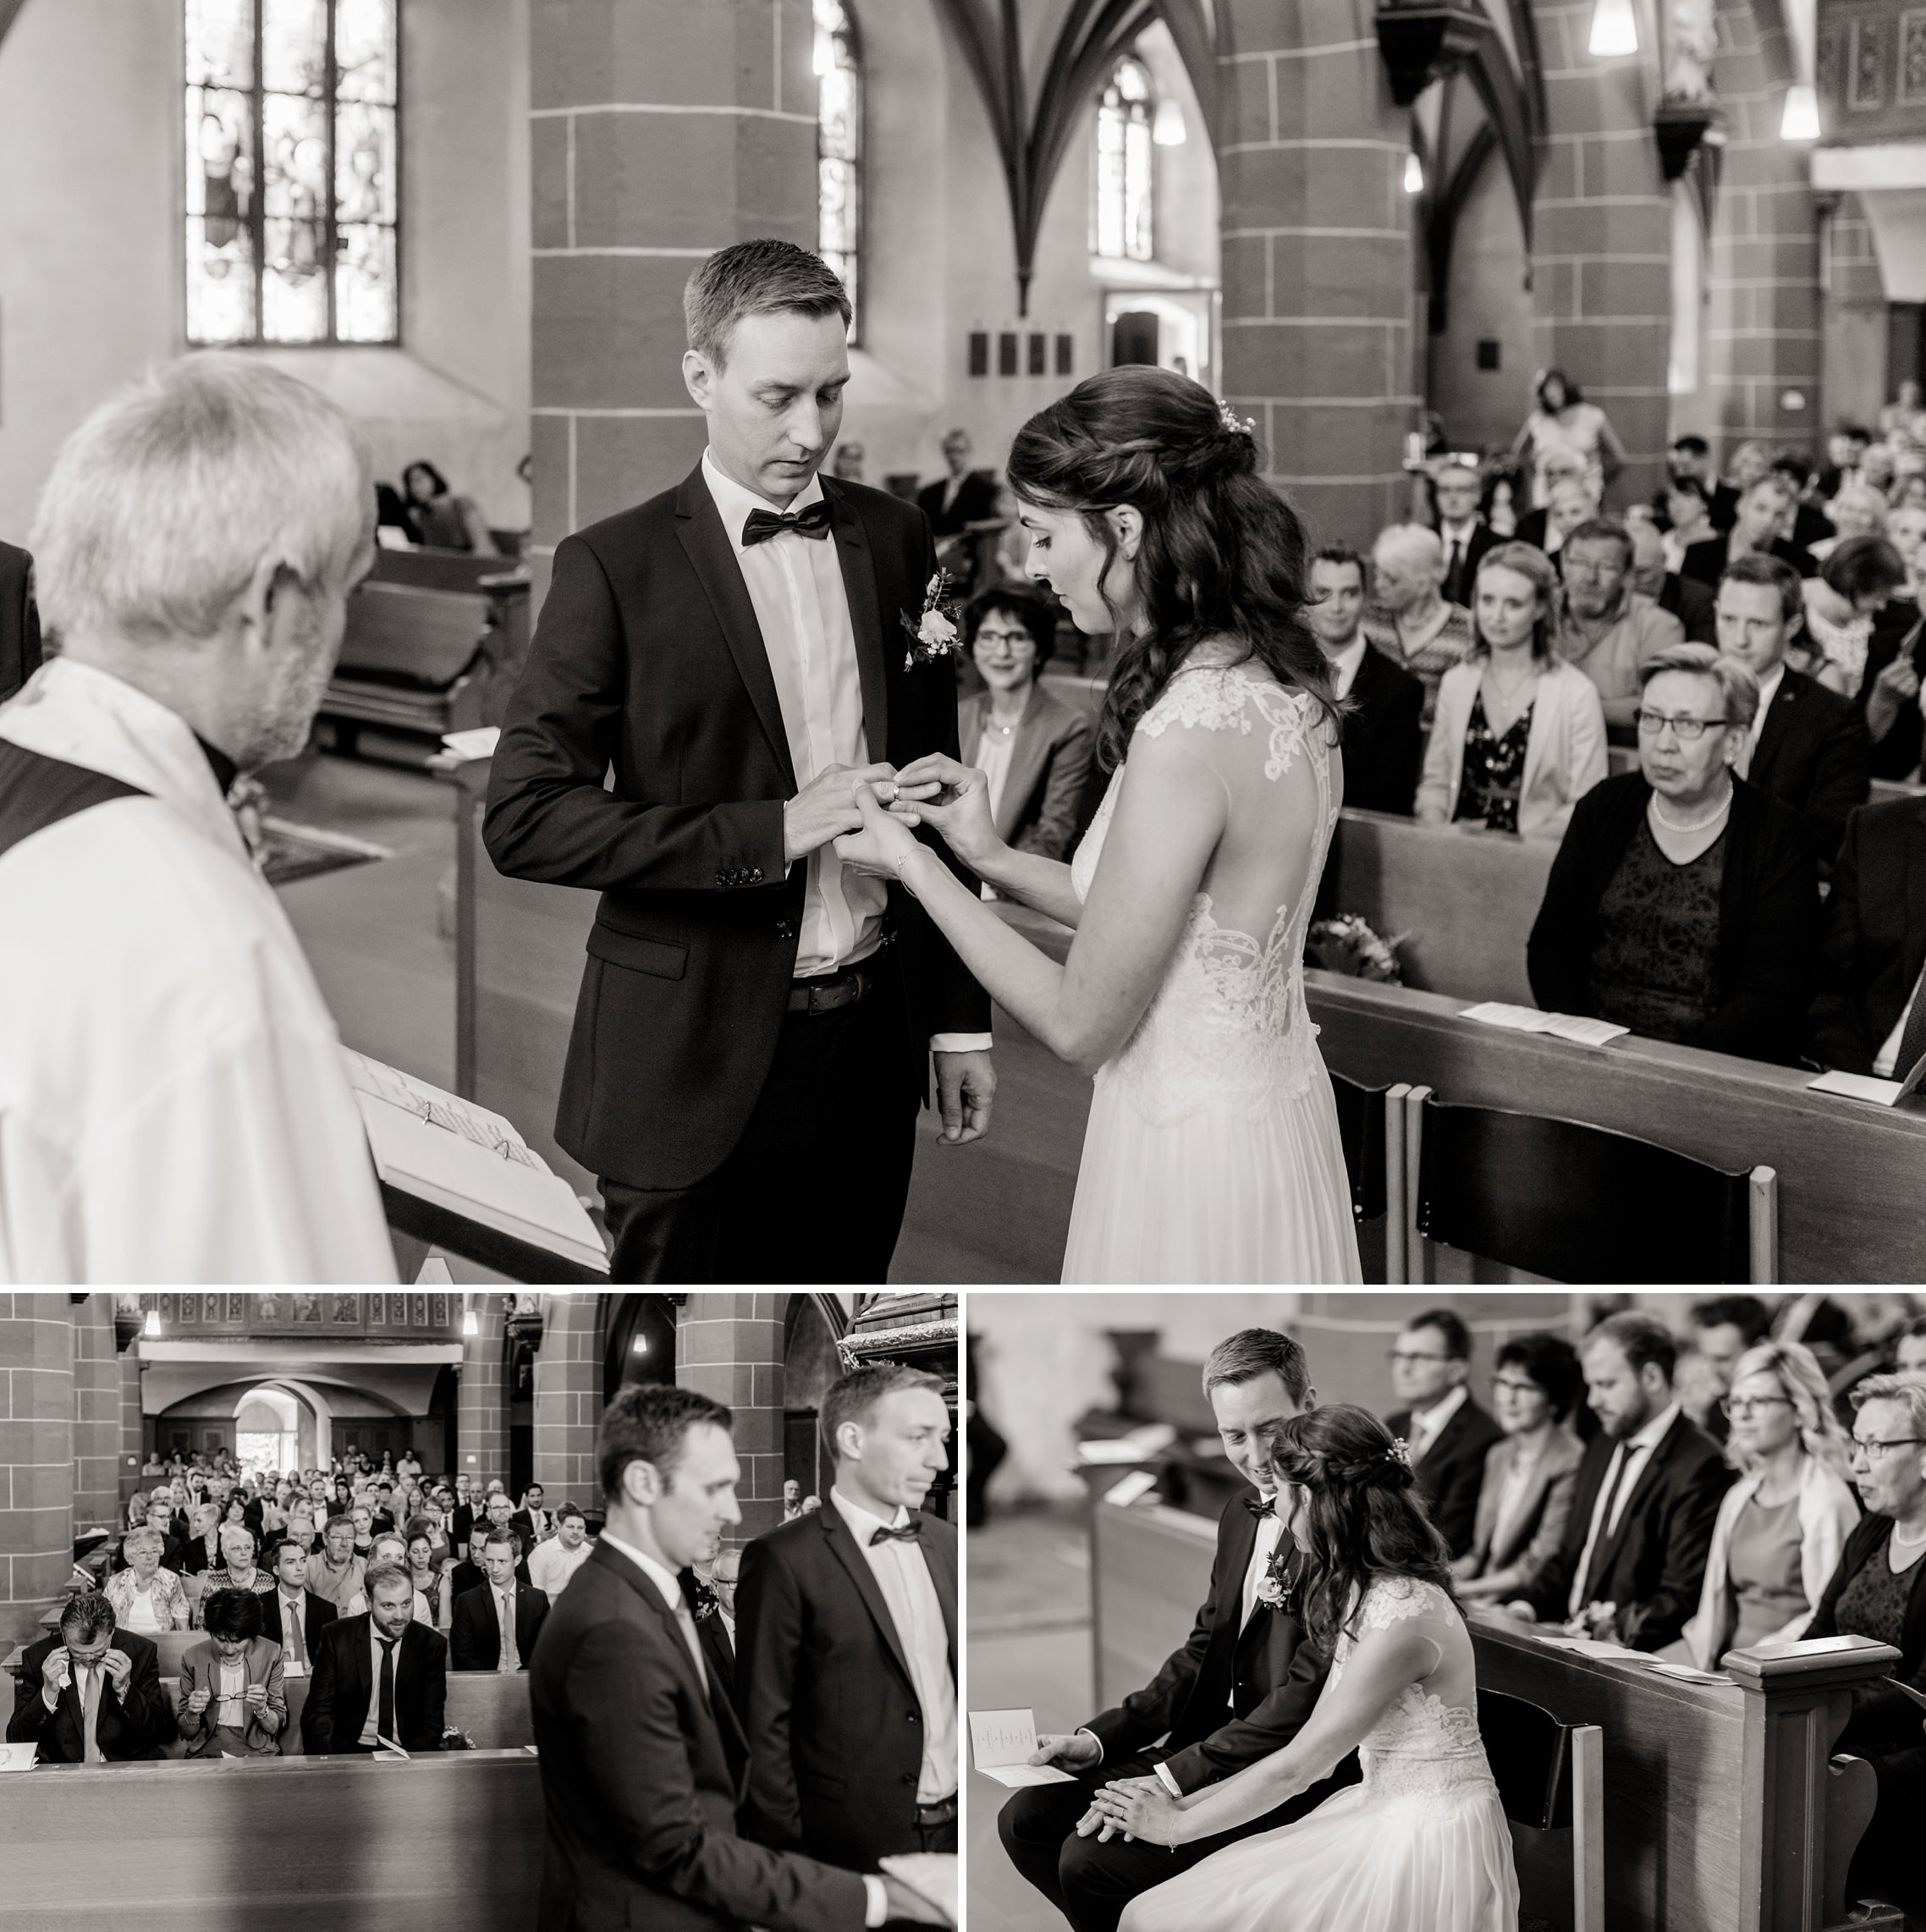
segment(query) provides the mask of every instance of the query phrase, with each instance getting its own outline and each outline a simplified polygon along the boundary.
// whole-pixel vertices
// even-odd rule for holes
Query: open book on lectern
[[[607,1255],[595,1226],[567,1181],[552,1170],[505,1117],[352,1050],[342,1050],[380,1179],[391,1187],[591,1270],[607,1273]]]

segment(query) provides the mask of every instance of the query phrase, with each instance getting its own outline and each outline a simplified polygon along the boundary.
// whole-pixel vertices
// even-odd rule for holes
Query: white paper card
[[[1631,1031],[1626,1027],[1599,1019],[1544,1012],[1537,1009],[1501,1002],[1483,1002],[1461,1010],[1461,1017],[1522,1032],[1549,1034],[1588,1048],[1599,1048]]]
[[[1809,1081],[1808,1091],[1834,1094],[1886,1107],[1893,1106],[1902,1091],[1899,1082],[1832,1070]]]
[[[0,1743],[0,1772],[29,1770],[34,1767],[38,1747],[32,1742],[8,1743]]]
[[[1033,1710],[1024,1709],[969,1713],[974,1769],[1010,1788],[1075,1781],[1069,1774],[1053,1765],[1032,1766],[1026,1762],[1037,1748]]]

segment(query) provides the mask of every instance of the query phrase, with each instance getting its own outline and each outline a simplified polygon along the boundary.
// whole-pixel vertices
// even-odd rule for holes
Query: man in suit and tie
[[[1715,644],[1714,592],[1704,584],[1666,570],[1664,540],[1655,523],[1646,518],[1627,524],[1634,550],[1630,581],[1632,589],[1678,620],[1687,641]]]
[[[485,1586],[488,1580],[482,1555],[485,1539],[490,1533],[508,1533],[515,1540],[518,1557],[515,1574],[519,1583],[533,1588],[533,1579],[528,1566],[526,1543],[522,1533],[515,1527],[513,1506],[505,1494],[498,1491],[490,1494],[485,1515],[477,1516],[467,1559],[451,1571],[450,1596],[451,1604],[465,1593]]]
[[[17,1678],[15,1709],[5,1731],[8,1742],[36,1743],[41,1762],[86,1763],[160,1759],[162,1747],[178,1737],[178,1720],[161,1686],[157,1645],[142,1635],[118,1630],[114,1610],[104,1594],[89,1590],[67,1600],[58,1629],[25,1649]]]
[[[1436,472],[1432,490],[1438,515],[1438,532],[1445,553],[1445,572],[1441,592],[1449,603],[1471,608],[1479,560],[1500,541],[1480,513],[1481,482],[1475,465],[1453,459]]]
[[[1809,1023],[1809,1054],[1828,1068],[1905,1081],[1926,1054],[1926,801],[1908,796],[1864,806],[1849,818],[1825,909]]]
[[[972,443],[966,431],[956,427],[946,434],[941,444],[948,475],[920,490],[916,499],[938,541],[963,535],[974,525],[997,519],[997,492],[993,478],[970,469]]]
[[[553,1523],[552,1514],[544,1507],[545,1490],[541,1483],[531,1483],[526,1490],[520,1508],[511,1516],[510,1524],[521,1535],[523,1552],[531,1551],[537,1544],[548,1535]]]
[[[276,1587],[261,1599],[262,1635],[281,1647],[286,1676],[311,1675],[314,1658],[322,1634],[339,1618],[338,1604],[306,1587],[311,1558],[305,1541],[298,1537],[283,1537],[272,1545],[267,1558]]]
[[[1186,1642],[1172,1654],[1151,1682],[1073,1734],[1041,1736],[1033,1763],[1052,1763],[1073,1774],[1076,1782],[1019,1790],[1000,1809],[999,1835],[1013,1865],[1081,1932],[1114,1932],[1130,1900],[1236,1839],[1273,1830],[1304,1815],[1358,1775],[1352,1758],[1329,1780],[1231,1832],[1171,1848],[1089,1831],[1096,1790],[1114,1780],[1154,1778],[1174,1796],[1185,1796],[1268,1757],[1291,1742],[1314,1709],[1329,1665],[1300,1622],[1302,1559],[1275,1511],[1263,1442],[1264,1430],[1315,1405],[1302,1350],[1288,1335],[1254,1328],[1231,1336],[1213,1349],[1203,1368],[1204,1387],[1228,1460],[1248,1485],[1229,1501],[1220,1520],[1209,1591]],[[1278,1601],[1263,1589],[1268,1577],[1282,1586]]]
[[[27,552],[0,542],[0,703],[14,695],[38,668],[42,652],[37,610],[32,592],[32,559]]]
[[[751,1542],[741,1554],[736,1687],[752,1754],[746,1830],[771,1847],[801,1848],[869,1871],[886,1855],[957,1849],[956,1540],[953,1525],[919,1511],[931,1483],[948,1467],[949,1416],[938,1378],[904,1365],[878,1362],[839,1378],[823,1396],[819,1426],[836,1475],[822,1509]]]
[[[747,1753],[733,1709],[712,1690],[696,1621],[677,1580],[740,1520],[729,1410],[696,1391],[670,1385],[628,1384],[604,1412],[597,1449],[606,1522],[593,1553],[553,1609],[531,1668],[531,1698],[548,1825],[538,1932],[580,1932],[626,1924],[658,1932],[732,1932],[745,1924],[774,1932],[857,1932],[894,1917],[933,1922],[938,1916],[894,1879],[861,1874],[739,1837],[735,1814],[744,1791],[730,1762]]]
[[[741,1728],[741,1710],[735,1698],[736,1667],[735,1591],[740,1567],[740,1552],[719,1548],[707,1561],[685,1567],[677,1575],[684,1600],[696,1622],[712,1695],[727,1701],[737,1719],[736,1726],[721,1727],[725,1752],[729,1757],[732,1773],[740,1781],[747,1779],[746,1731]]]
[[[1589,1405],[1602,1426],[1583,1456],[1564,1542],[1530,1595],[1505,1606],[1513,1614],[1644,1652],[1657,1652],[1676,1639],[1698,1607],[1720,1500],[1736,1476],[1717,1444],[1687,1417],[1672,1388],[1677,1346],[1665,1325],[1640,1311],[1625,1311],[1593,1329],[1581,1352]]]
[[[1334,543],[1320,549],[1311,563],[1306,620],[1330,666],[1334,695],[1355,707],[1344,720],[1340,748],[1345,806],[1410,817],[1412,811],[1423,753],[1422,713],[1425,691],[1422,680],[1367,642],[1362,629],[1366,595],[1364,559],[1347,546]]]
[[[1864,719],[1856,705],[1786,663],[1786,649],[1803,623],[1803,597],[1797,572],[1775,556],[1743,555],[1727,568],[1719,584],[1716,605],[1719,649],[1747,664],[1759,684],[1759,703],[1736,772],[1804,816],[1819,841],[1822,861],[1829,865],[1838,851],[1849,813],[1868,801],[1870,785],[1870,747]]]
[[[508,1530],[493,1530],[485,1537],[482,1551],[485,1584],[454,1595],[449,1641],[452,1667],[458,1671],[514,1671],[527,1668],[550,1604],[544,1592],[515,1580],[518,1555],[515,1536]]]
[[[901,1222],[931,1059],[945,1142],[973,1141],[988,1127],[993,1082],[988,1000],[902,885],[845,872],[833,841],[861,826],[854,788],[872,782],[894,801],[896,771],[921,757],[958,751],[955,669],[949,656],[905,636],[920,626],[935,555],[926,518],[886,493],[817,475],[840,425],[850,306],[841,284],[819,258],[784,241],[757,239],[708,256],[685,290],[687,390],[708,420],[708,449],[677,488],[567,537],[494,760],[483,839],[504,874],[601,891],[557,1115],[557,1140],[601,1180],[617,1281],[883,1281]],[[968,877],[931,828],[933,849]]]
[[[1504,1433],[1493,1417],[1472,1399],[1468,1388],[1472,1347],[1470,1332],[1455,1311],[1440,1307],[1411,1317],[1394,1344],[1390,1357],[1394,1390],[1407,1406],[1386,1418],[1386,1427],[1406,1441],[1418,1487],[1455,1560],[1473,1546],[1478,1499],[1487,1453]]]
[[[311,1755],[373,1753],[383,1738],[411,1753],[439,1751],[444,1727],[448,1645],[441,1633],[413,1619],[415,1587],[408,1571],[398,1565],[380,1562],[368,1571],[366,1587],[370,1608],[360,1615],[341,1617],[323,1632],[316,1648],[314,1676],[300,1721],[305,1749]]]

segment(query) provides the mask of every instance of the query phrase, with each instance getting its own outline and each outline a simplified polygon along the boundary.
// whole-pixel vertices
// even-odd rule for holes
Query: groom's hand
[[[1095,1737],[1082,1731],[1069,1734],[1038,1734],[1036,1749],[1026,1762],[1032,1766],[1054,1765],[1072,1772],[1092,1767],[1102,1759],[1102,1746]]]
[[[966,1052],[936,1051],[933,1054],[943,1144],[961,1145],[982,1137],[988,1127],[997,1079],[989,1052],[979,1050]]]
[[[877,786],[885,804],[894,797],[894,767],[886,762],[853,768],[832,764],[783,806],[785,863],[791,866],[838,837],[860,829],[863,821],[855,797],[855,785],[861,781]]]

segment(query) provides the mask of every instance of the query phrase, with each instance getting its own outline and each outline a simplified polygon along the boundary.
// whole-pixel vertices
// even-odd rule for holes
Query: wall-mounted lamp
[[[1637,54],[1639,49],[1637,25],[1632,0],[1597,0],[1589,33],[1588,52],[1593,58],[1621,58]]]
[[[1157,146],[1169,147],[1183,146],[1187,142],[1187,126],[1180,103],[1175,97],[1167,97],[1160,101],[1156,109],[1153,126],[1153,141]]]
[[[478,1318],[475,1311],[469,1304],[468,1296],[465,1294],[461,1331],[465,1338],[478,1336],[480,1331]]]
[[[639,1333],[634,1336],[632,1343],[632,1353],[640,1356],[646,1356],[648,1352],[648,1343],[646,1336]]]
[[[1819,140],[1821,132],[1814,87],[1808,84],[1795,83],[1788,88],[1783,107],[1780,135],[1782,140],[1791,142],[1808,142]]]
[[[1407,195],[1417,195],[1423,193],[1425,183],[1422,168],[1418,154],[1414,150],[1407,152],[1403,175],[1403,189]]]
[[[142,1332],[145,1337],[151,1339],[158,1339],[162,1333],[162,1320],[158,1307],[146,1310]]]

